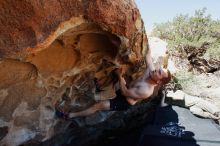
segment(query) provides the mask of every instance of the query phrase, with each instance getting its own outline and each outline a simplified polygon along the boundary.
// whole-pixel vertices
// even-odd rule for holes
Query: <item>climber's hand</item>
[[[124,74],[124,71],[122,67],[118,68],[115,70],[115,72],[119,78],[121,76]]]

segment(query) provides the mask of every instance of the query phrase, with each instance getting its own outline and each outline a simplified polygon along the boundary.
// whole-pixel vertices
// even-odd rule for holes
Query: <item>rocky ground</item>
[[[166,86],[166,90],[173,90],[174,92],[177,90],[181,90],[190,95],[198,97],[203,100],[207,101],[215,106],[215,105],[220,108],[220,61],[212,59],[206,59],[201,56],[205,53],[205,48],[194,48],[190,51],[186,49],[185,53],[180,54],[182,53],[174,52],[167,47],[168,44],[164,41],[158,38],[154,37],[149,37],[149,45],[152,51],[153,60],[162,58],[163,66],[168,67],[174,77],[172,81]],[[166,54],[168,54],[169,58],[167,64],[163,59],[166,58]]]
[[[191,85],[183,87],[185,92],[192,94],[192,95],[196,95],[202,98],[206,99],[210,101],[214,104],[217,104],[220,108],[220,71],[216,71],[218,72],[207,74],[203,74],[195,75],[193,85]]]
[[[220,70],[218,70],[212,73],[203,73],[199,72],[194,69],[192,71],[188,71],[188,67],[189,63],[188,64],[187,60],[181,60],[180,58],[174,57],[176,58],[172,58],[175,63],[176,72],[175,76],[178,83],[181,84],[182,90],[189,94],[197,96],[207,100],[214,104],[215,104],[220,107]]]

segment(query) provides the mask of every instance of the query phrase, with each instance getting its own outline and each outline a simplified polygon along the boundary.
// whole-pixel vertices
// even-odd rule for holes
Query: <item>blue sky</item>
[[[141,13],[142,18],[144,21],[147,32],[153,28],[153,24],[155,23],[168,22],[166,21],[171,20],[178,14],[185,14],[194,15],[195,10],[201,9],[205,7],[207,8],[206,14],[211,14],[211,15],[213,19],[219,19],[220,21],[220,0],[135,0],[136,3]]]

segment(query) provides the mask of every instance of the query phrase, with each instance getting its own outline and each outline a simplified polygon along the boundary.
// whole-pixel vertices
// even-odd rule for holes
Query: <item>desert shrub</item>
[[[181,85],[183,89],[187,89],[185,88],[190,87],[196,84],[197,84],[196,76],[191,72],[189,72],[185,70],[181,70],[177,72],[176,75],[176,82]]]
[[[186,49],[193,48],[189,51],[193,51],[193,49],[197,49],[199,48],[204,49],[203,57],[207,59],[211,58],[220,60],[220,21],[218,20],[213,20],[210,15],[206,14],[206,8],[201,9],[203,10],[197,10],[193,16],[185,15],[181,14],[177,16],[171,21],[159,24],[155,24],[155,26],[152,32],[152,35],[158,37],[167,41],[168,43],[169,53],[172,55],[176,55],[178,54],[179,56],[186,57],[186,53],[191,53]]]

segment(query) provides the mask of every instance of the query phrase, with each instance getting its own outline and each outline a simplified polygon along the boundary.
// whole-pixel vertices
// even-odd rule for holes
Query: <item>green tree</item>
[[[195,11],[195,12],[194,16],[184,15],[181,14],[177,16],[170,22],[169,21],[164,23],[159,24],[155,24],[155,26],[152,33],[153,36],[156,36],[167,41],[168,42],[168,46],[170,50],[170,54],[177,54],[177,53],[181,56],[185,56],[196,48],[200,48],[204,50],[202,54],[204,58],[209,59],[211,58],[220,60],[220,21],[218,20],[213,20],[210,15],[206,15],[206,8],[203,8],[203,9]]]

